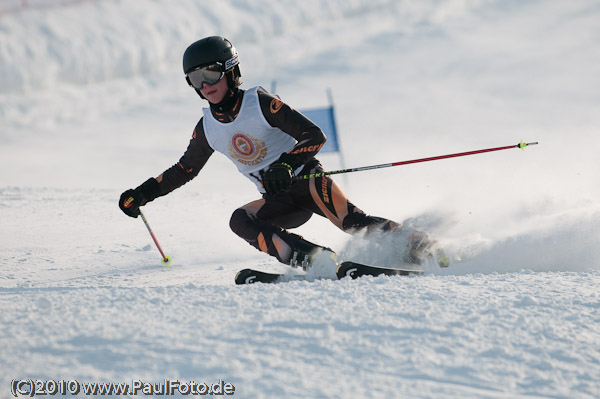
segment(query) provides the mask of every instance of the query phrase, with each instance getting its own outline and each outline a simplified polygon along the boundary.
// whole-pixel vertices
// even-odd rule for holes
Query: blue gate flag
[[[337,131],[334,114],[334,109],[333,105],[328,107],[307,109],[305,110],[300,110],[301,113],[320,127],[323,132],[326,136],[327,140],[325,144],[320,151],[321,153],[328,152],[340,152],[340,149]]]

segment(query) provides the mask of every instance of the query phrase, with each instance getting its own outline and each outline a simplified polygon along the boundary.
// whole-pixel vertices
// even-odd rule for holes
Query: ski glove
[[[160,188],[159,184],[155,178],[151,178],[135,189],[129,189],[122,193],[119,202],[120,209],[127,215],[136,219],[140,215],[139,207],[142,206],[158,197],[160,194]]]
[[[278,160],[271,164],[268,170],[264,173],[262,183],[268,195],[275,196],[283,192],[286,192],[290,190],[292,183],[292,174],[295,169],[302,165],[301,157],[298,155],[287,153],[282,153]]]

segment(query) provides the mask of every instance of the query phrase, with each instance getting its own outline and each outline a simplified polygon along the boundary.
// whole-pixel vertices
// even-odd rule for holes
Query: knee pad
[[[247,212],[243,209],[240,208],[235,210],[231,216],[229,224],[231,230],[237,235],[247,240],[252,239],[256,237],[256,228],[250,217]]]

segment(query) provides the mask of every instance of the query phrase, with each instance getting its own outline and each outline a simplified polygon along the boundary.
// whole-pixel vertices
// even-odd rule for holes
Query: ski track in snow
[[[600,293],[596,289],[600,279],[598,271],[578,273],[564,272],[488,274],[475,276],[366,278],[358,280],[300,282],[227,288],[190,282],[168,287],[125,287],[113,286],[22,288],[1,289],[3,335],[0,341],[6,370],[12,375],[89,380],[128,381],[132,379],[152,380],[159,376],[216,381],[221,378],[234,384],[238,397],[257,397],[571,397],[575,389],[583,398],[597,391]],[[16,336],[20,345],[13,345]]]
[[[394,1],[346,0],[177,2],[126,2],[102,1],[0,16],[0,398],[8,397],[12,378],[64,379],[85,382],[159,382],[168,379],[213,383],[221,379],[233,384],[238,398],[600,398],[600,198],[597,127],[599,123],[598,27],[600,11],[596,0],[509,2],[494,1]],[[181,56],[188,43],[215,33],[231,38],[239,50],[245,87],[276,84],[277,92],[296,109],[326,105],[325,88],[332,87],[347,167],[360,166],[539,140],[539,147],[348,175],[336,179],[364,211],[422,227],[445,246],[454,261],[449,269],[427,267],[425,276],[331,280],[332,269],[314,270],[309,280],[240,287],[232,284],[236,271],[249,267],[270,271],[287,270],[236,237],[226,225],[233,210],[257,198],[254,186],[240,177],[226,159],[215,154],[196,180],[147,206],[145,214],[174,265],[160,267],[160,257],[141,221],[123,217],[116,204],[121,192],[176,163],[186,146],[203,104],[186,85],[180,71]],[[350,238],[316,216],[297,232],[356,261],[389,262],[384,243]],[[333,154],[318,157],[332,170],[342,166]]]

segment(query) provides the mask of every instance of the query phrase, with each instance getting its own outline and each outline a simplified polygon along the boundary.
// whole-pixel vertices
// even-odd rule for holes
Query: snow
[[[383,1],[352,0],[176,2],[104,0],[0,15],[0,397],[9,397],[12,379],[61,379],[85,382],[159,382],[169,379],[213,383],[223,380],[235,386],[234,398],[362,398],[600,398],[600,198],[597,127],[600,123],[598,87],[600,5],[595,1]],[[336,178],[354,203],[367,212],[424,227],[446,247],[454,261],[449,269],[428,268],[425,276],[302,281],[241,287],[232,284],[236,271],[250,266],[276,272],[286,269],[233,235],[227,224],[234,209],[257,198],[256,190],[224,157],[215,155],[195,181],[145,207],[145,214],[173,265],[165,268],[141,220],[126,218],[116,206],[120,192],[164,171],[182,155],[204,104],[184,82],[180,64],[183,51],[193,41],[215,33],[232,39],[239,51],[245,87],[276,85],[279,96],[298,109],[327,105],[326,88],[332,89],[346,166],[362,166],[535,141],[537,146],[427,163],[342,175]],[[348,257],[372,256],[373,243],[351,238],[316,216],[297,232]],[[319,156],[328,169],[340,168],[336,154]]]

